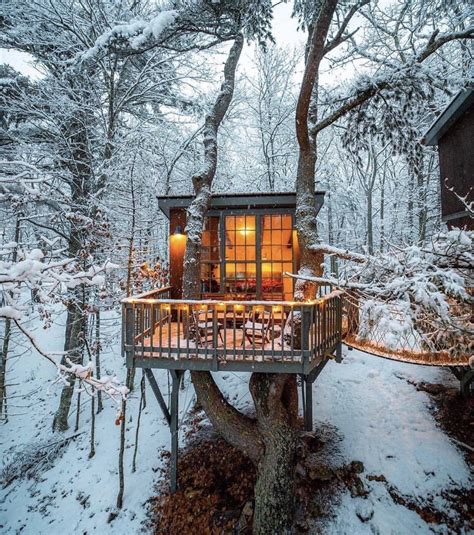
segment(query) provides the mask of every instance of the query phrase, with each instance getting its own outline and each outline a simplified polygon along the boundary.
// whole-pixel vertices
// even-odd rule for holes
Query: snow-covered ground
[[[394,502],[386,489],[389,484],[401,494],[421,503],[430,495],[439,510],[444,506],[440,491],[455,486],[469,487],[469,471],[461,453],[436,424],[429,410],[430,398],[418,390],[407,380],[421,380],[446,383],[451,380],[446,371],[384,360],[351,350],[341,365],[329,363],[318,379],[314,391],[315,428],[330,426],[340,438],[337,447],[338,462],[363,461],[365,468],[363,479],[370,492],[367,498],[352,498],[349,493],[343,495],[334,511],[334,518],[324,527],[327,533],[347,534],[362,533],[402,534],[443,532],[443,527],[426,524],[416,512]],[[0,532],[5,533],[41,534],[88,533],[139,533],[147,514],[146,501],[152,496],[162,462],[160,455],[169,446],[169,432],[155,400],[148,390],[147,406],[142,417],[137,471],[132,474],[131,469],[138,404],[138,395],[130,400],[127,419],[126,482],[124,508],[112,522],[107,523],[110,513],[114,511],[118,486],[117,467],[118,463],[119,429],[115,424],[116,408],[108,400],[96,423],[96,456],[89,460],[90,399],[83,400],[79,431],[84,432],[69,444],[53,465],[34,479],[18,479],[0,492]],[[51,431],[52,414],[58,403],[59,387],[46,388],[56,372],[36,354],[25,354],[12,364],[9,383],[20,383],[10,388],[10,396],[29,392],[28,398],[11,397],[9,422],[1,426],[1,454],[5,465],[27,444],[57,440]],[[242,407],[250,402],[246,374],[222,373],[217,380],[235,402]],[[108,372],[114,370],[124,377],[124,371],[118,346],[120,326],[110,316],[107,336],[111,341],[104,350],[103,361]],[[41,342],[50,350],[61,350],[62,327],[58,321],[50,330],[40,333]],[[181,408],[189,408],[194,394],[187,378],[181,395]],[[157,371],[156,376],[164,392],[168,391],[166,373]],[[385,476],[387,483],[366,480],[369,474]],[[373,517],[365,523],[358,519],[358,515]],[[70,420],[74,425],[74,410]]]

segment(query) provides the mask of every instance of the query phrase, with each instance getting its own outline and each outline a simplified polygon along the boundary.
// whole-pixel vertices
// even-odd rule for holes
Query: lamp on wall
[[[173,233],[174,236],[179,236],[183,235],[183,230],[181,225],[176,225],[176,226]]]

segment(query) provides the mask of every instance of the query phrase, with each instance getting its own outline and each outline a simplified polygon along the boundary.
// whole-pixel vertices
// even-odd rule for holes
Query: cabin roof
[[[289,208],[294,209],[296,206],[296,192],[257,192],[253,193],[219,193],[212,196],[210,210],[235,209],[276,208]],[[190,204],[194,197],[193,195],[176,195],[172,196],[157,196],[159,208],[168,219],[170,214],[170,209],[177,208],[187,208]],[[315,191],[318,212],[323,204],[325,191]]]
[[[441,138],[457,121],[463,114],[468,109],[474,104],[474,87],[468,87],[468,88],[461,90],[452,100],[431,126],[422,139],[422,143],[426,145],[436,145]]]

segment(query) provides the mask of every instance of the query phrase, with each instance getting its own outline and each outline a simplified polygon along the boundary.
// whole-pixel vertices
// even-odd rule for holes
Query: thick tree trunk
[[[288,386],[295,379],[283,374],[278,375],[255,373],[251,376],[250,389],[255,405],[257,416],[257,423],[264,445],[264,452],[257,466],[257,479],[255,489],[254,534],[259,535],[286,533],[290,531],[294,514],[295,502],[295,476],[297,434],[295,429],[294,414],[295,404],[288,405],[288,400],[285,395]]]
[[[78,117],[72,117],[64,133],[70,140],[70,155],[65,155],[66,165],[72,175],[71,186],[71,206],[78,215],[87,217],[93,179],[91,169],[89,147],[89,142],[85,126],[91,119],[87,113]],[[82,351],[87,322],[86,307],[87,291],[83,284],[71,291],[67,307],[67,313],[64,350],[68,358],[75,364],[82,364]],[[82,268],[86,269],[87,258],[91,252],[87,247],[90,240],[90,230],[84,227],[79,216],[78,221],[72,219],[70,225],[68,249],[69,258],[77,259],[78,264],[82,264]],[[68,419],[74,388],[75,379],[71,377],[63,388],[60,399],[60,404],[54,416],[53,431],[64,431],[68,429]]]
[[[310,113],[312,125],[316,123],[317,115],[317,96],[315,92],[315,83],[318,77],[320,63],[326,52],[325,45],[331,21],[337,5],[337,0],[324,0],[320,5],[310,29],[310,33],[306,49],[306,64],[296,110],[296,131],[299,147],[299,156],[296,183],[296,225],[301,255],[300,274],[321,276],[324,257],[318,249],[318,239],[316,218],[317,214],[315,194],[315,173],[317,153],[316,148],[316,140],[317,132],[311,132],[308,123]],[[295,286],[295,300],[301,300],[314,299],[317,289],[315,285],[300,279]]]
[[[6,421],[8,417],[7,410],[6,374],[7,372],[7,362],[12,331],[12,322],[10,318],[5,318],[4,335],[0,355],[0,418],[4,417]],[[19,213],[16,219],[15,226],[14,241],[16,244],[12,252],[12,263],[16,262],[18,258],[18,247],[20,239],[20,219],[21,213]]]
[[[233,97],[236,70],[243,45],[243,36],[238,34],[231,48],[224,69],[224,80],[221,90],[211,111],[205,119],[204,134],[204,166],[200,173],[193,177],[195,196],[187,212],[186,241],[183,282],[183,296],[187,299],[200,298],[200,264],[202,235],[205,217],[211,201],[211,188],[217,166],[217,137],[219,128]],[[254,421],[238,411],[229,404],[215,383],[210,372],[192,372],[191,376],[198,400],[217,431],[233,445],[249,455],[256,462],[262,449]]]
[[[253,395],[261,408],[257,408],[257,423],[231,406],[218,388],[209,372],[192,372],[192,379],[198,400],[218,433],[233,445],[248,455],[259,466],[256,490],[256,508],[254,519],[256,533],[280,533],[289,527],[293,511],[293,500],[292,483],[294,476],[295,435],[291,425],[296,420],[297,402],[295,411],[296,390],[294,380],[286,387],[286,376],[278,382],[277,388],[272,388],[273,376],[253,381]],[[184,265],[183,292],[185,298],[200,298],[200,270],[201,242],[205,216],[210,204],[212,183],[217,165],[217,137],[218,129],[232,99],[236,67],[243,45],[243,37],[238,35],[231,49],[224,70],[225,81],[212,111],[206,118],[204,131],[205,167],[201,173],[192,177],[196,195],[188,210],[186,231],[187,239]],[[286,401],[293,409],[288,411],[283,407]],[[265,446],[262,441],[261,430],[265,432]],[[263,386],[261,394],[258,386],[260,382]],[[279,393],[275,399],[273,392]]]
[[[74,364],[78,364],[82,363],[82,350],[83,338],[85,331],[86,320],[83,308],[81,305],[81,297],[76,298],[72,298],[68,308],[66,324],[66,333],[64,349],[68,357]],[[65,431],[69,428],[68,417],[74,391],[75,378],[71,376],[68,380],[68,385],[64,386],[61,393],[59,406],[55,414],[53,421],[53,431]],[[78,292],[82,293],[80,287]]]

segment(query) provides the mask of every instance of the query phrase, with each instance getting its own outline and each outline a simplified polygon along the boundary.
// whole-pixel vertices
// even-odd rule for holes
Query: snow
[[[128,23],[117,24],[97,38],[93,47],[88,50],[82,55],[82,59],[84,60],[93,58],[100,50],[105,48],[111,44],[114,39],[122,38],[129,39],[130,46],[137,49],[144,45],[148,39],[153,38],[158,39],[165,29],[169,26],[174,23],[178,15],[177,10],[167,10],[161,12],[149,21],[139,20],[132,21]]]
[[[440,495],[440,491],[457,485],[469,488],[472,484],[469,470],[459,450],[437,426],[429,410],[430,400],[427,394],[418,391],[409,381],[450,382],[449,372],[435,368],[395,362],[364,355],[357,351],[349,351],[340,365],[328,365],[320,376],[314,390],[315,401],[314,412],[317,423],[334,426],[343,437],[339,445],[343,456],[347,460],[357,459],[364,463],[366,474],[384,475],[388,483],[396,488],[400,494],[407,495],[422,503],[427,496],[434,496],[438,509],[444,509],[446,505]],[[365,485],[371,489],[367,499],[344,496],[333,520],[325,533],[436,533],[435,526],[426,524],[417,514],[393,502],[382,482],[364,480]],[[363,524],[357,516],[357,509],[361,504],[374,510],[373,519]]]
[[[350,350],[341,365],[329,362],[314,385],[314,413],[316,430],[330,426],[341,439],[329,454],[328,462],[343,463],[357,459],[364,463],[365,471],[362,477],[370,492],[367,498],[352,498],[349,493],[343,495],[334,510],[334,518],[325,524],[324,533],[336,534],[389,533],[434,533],[438,527],[426,523],[417,513],[393,502],[384,483],[365,479],[367,474],[383,475],[398,492],[422,503],[431,494],[440,509],[445,505],[440,495],[441,491],[457,485],[466,487],[470,486],[469,471],[462,454],[437,425],[429,410],[430,400],[426,393],[417,390],[409,381],[450,382],[450,374],[439,369],[389,361]],[[117,461],[120,427],[115,426],[116,406],[104,399],[105,410],[96,417],[96,456],[88,460],[90,434],[90,399],[84,394],[78,438],[72,440],[50,468],[40,474],[37,480],[17,480],[0,492],[0,512],[4,533],[13,534],[22,529],[22,534],[91,533],[138,533],[147,517],[147,500],[154,495],[162,462],[160,454],[169,449],[170,439],[169,431],[151,391],[147,387],[147,405],[141,420],[137,473],[131,474],[131,466],[138,406],[138,393],[132,394],[127,407],[127,446],[125,454],[125,489],[124,508],[111,523],[106,523],[110,513],[114,511],[118,486]],[[58,439],[51,431],[52,413],[57,405],[60,388],[53,386],[47,392],[44,385],[55,380],[55,372],[33,352],[11,362],[11,378],[28,377],[17,389],[30,396],[23,400],[11,399],[10,420],[2,427],[0,453],[6,462],[27,444]],[[110,312],[103,320],[110,342],[105,345],[102,358],[104,373],[116,372],[123,379],[125,372],[118,346],[120,326],[115,315]],[[225,372],[214,375],[235,406],[248,411],[252,405],[248,387],[248,374]],[[38,342],[52,352],[61,351],[64,317],[58,315],[49,330],[37,329]],[[182,411],[191,408],[194,393],[186,375],[184,390],[179,392]],[[166,398],[167,384],[166,372],[155,369],[155,376]],[[142,375],[137,370],[137,383]],[[74,410],[70,421],[74,423]]]

